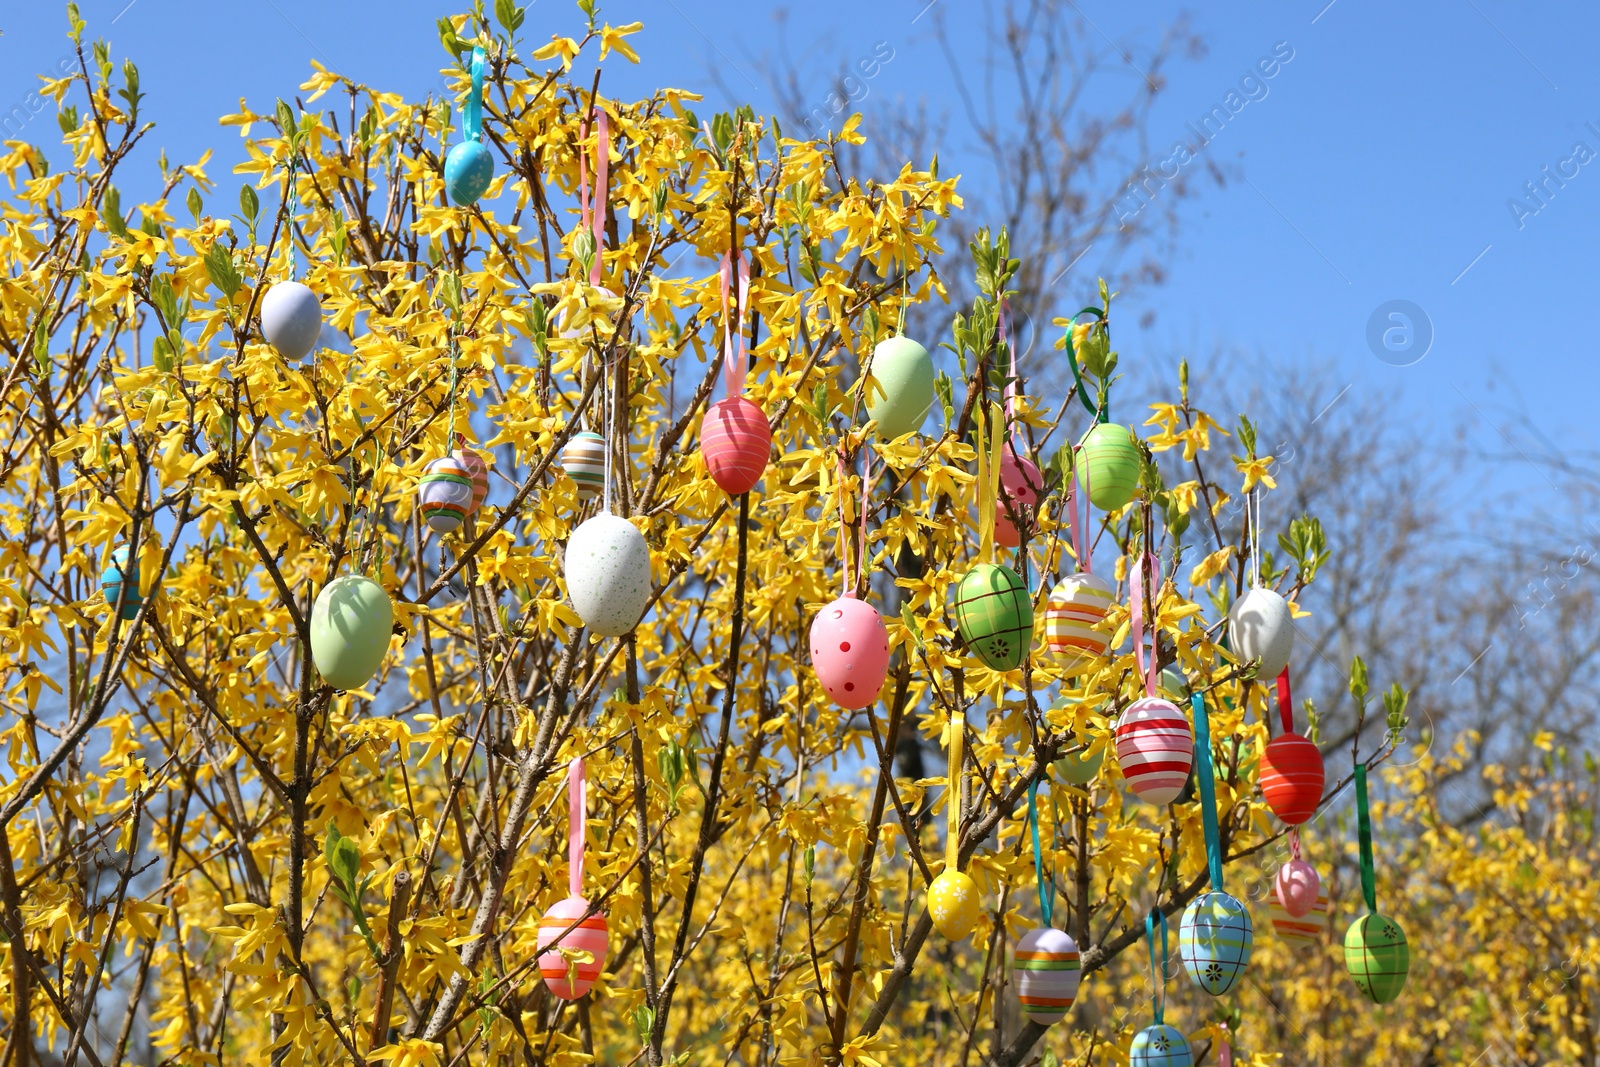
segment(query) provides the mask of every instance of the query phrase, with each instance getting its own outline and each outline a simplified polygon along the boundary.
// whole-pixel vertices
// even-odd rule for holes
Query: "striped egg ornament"
[[[761,408],[743,396],[737,396],[717,402],[709,407],[701,424],[700,448],[710,474],[718,486],[731,495],[738,496],[752,490],[762,477],[769,461],[772,441],[771,429]]]
[[[1114,511],[1131,501],[1137,493],[1142,456],[1132,433],[1125,425],[1102,423],[1093,427],[1077,450],[1077,474],[1080,491],[1087,493],[1094,506],[1106,511]]]
[[[1278,818],[1289,825],[1301,825],[1311,818],[1321,800],[1325,777],[1324,761],[1317,746],[1302,735],[1290,731],[1273,739],[1266,746],[1261,762],[1260,785],[1264,798]]]
[[[1329,923],[1329,898],[1325,892],[1320,892],[1310,910],[1302,916],[1292,916],[1275,896],[1269,902],[1269,916],[1272,927],[1279,938],[1292,948],[1297,950],[1319,943],[1324,939]]]
[[[108,565],[101,575],[102,592],[108,608],[115,610],[119,596],[123,597],[121,615],[122,621],[130,621],[136,617],[143,599],[140,589],[140,568],[136,560],[130,564],[128,549],[126,545],[115,550],[111,555]],[[124,581],[129,586],[126,594],[121,593]]]
[[[1026,586],[1014,572],[997,564],[981,563],[974,566],[955,589],[954,608],[958,632],[963,640],[985,665],[995,671],[1010,671],[1020,665],[1031,643],[1033,624],[1032,602]]]
[[[458,530],[470,512],[473,492],[472,481],[469,471],[452,457],[443,457],[428,464],[418,486],[418,502],[423,520],[438,534],[447,534]]]
[[[476,452],[460,447],[451,453],[451,457],[467,472],[472,484],[472,497],[469,509],[469,515],[476,513],[484,502],[487,496],[489,487],[487,464]]]
[[[579,502],[585,502],[599,495],[603,487],[606,447],[604,438],[598,433],[584,431],[573,435],[560,454],[560,467],[576,485]]]
[[[1074,1003],[1081,979],[1080,954],[1075,941],[1066,933],[1052,927],[1042,927],[1028,930],[1018,941],[1013,958],[1013,975],[1023,1013],[1032,1021],[1047,1026],[1063,1019]]]
[[[1046,644],[1065,667],[1087,665],[1106,652],[1111,637],[1100,624],[1105,620],[1115,600],[1115,592],[1110,585],[1090,572],[1080,571],[1064,578],[1053,588],[1047,603],[1045,615]]]
[[[1194,759],[1194,741],[1192,729],[1186,717],[1175,705],[1159,697],[1145,697],[1126,707],[1115,727],[1117,761],[1130,788],[1140,799],[1155,805],[1165,805],[1176,799],[1182,792]]]
[[[1220,996],[1232,990],[1244,973],[1250,958],[1253,941],[1252,923],[1247,908],[1238,899],[1224,892],[1210,891],[1195,899],[1185,911],[1180,926],[1179,947],[1182,964],[1193,982],[1212,996]]]
[[[541,918],[537,940],[538,962],[543,979],[552,994],[563,1000],[577,1000],[589,992],[603,971],[608,953],[608,927],[603,913],[588,914],[591,906],[581,897],[568,897],[555,905]],[[587,953],[589,960],[563,954],[564,949],[568,954]],[[562,936],[576,922],[576,927]],[[549,947],[560,938],[555,948]]]
[[[1371,912],[1353,922],[1345,936],[1344,951],[1347,970],[1363,993],[1376,1004],[1384,1004],[1393,1001],[1403,989],[1409,970],[1409,947],[1404,932],[1394,920],[1379,913]]]
[[[1130,1067],[1193,1067],[1192,1051],[1184,1035],[1174,1027],[1163,1024],[1157,1024],[1146,1028],[1135,1035],[1130,1045],[1128,1062]]]

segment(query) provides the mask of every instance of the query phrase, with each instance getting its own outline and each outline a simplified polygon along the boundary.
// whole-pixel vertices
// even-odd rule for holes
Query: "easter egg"
[[[1382,1004],[1392,1002],[1403,989],[1409,969],[1409,946],[1403,931],[1395,921],[1374,911],[1359,918],[1349,927],[1345,939],[1345,960],[1347,969],[1359,988],[1375,1003]]]
[[[1228,616],[1229,646],[1234,656],[1242,663],[1259,660],[1257,678],[1264,680],[1276,678],[1289,663],[1295,636],[1291,613],[1286,600],[1273,590],[1257,587],[1249,590],[1235,602]]]
[[[488,465],[476,452],[463,448],[451,452],[451,457],[465,470],[471,481],[472,489],[472,497],[468,511],[469,515],[476,513],[486,499],[489,490]]]
[[[979,913],[979,893],[973,880],[965,872],[946,870],[937,876],[929,887],[927,906],[934,925],[943,936],[951,940],[963,940],[970,934],[977,921]]]
[[[472,509],[473,485],[470,473],[451,455],[429,463],[418,485],[418,504],[423,519],[433,531],[442,534],[451,533],[459,529]]]
[[[449,199],[458,206],[469,206],[484,194],[493,179],[494,163],[490,151],[480,140],[462,141],[451,147],[447,154],[444,165],[444,178]]]
[[[1288,916],[1294,918],[1304,917],[1311,912],[1318,900],[1320,891],[1320,878],[1312,865],[1302,859],[1292,859],[1281,867],[1276,875],[1274,888],[1277,901]]]
[[[261,300],[259,312],[262,335],[285,359],[290,361],[302,359],[316,347],[322,327],[322,311],[316,294],[304,284],[294,281],[282,281],[272,285]]]
[[[1077,474],[1080,491],[1086,491],[1094,506],[1110,512],[1127,504],[1137,494],[1142,456],[1130,430],[1120,424],[1102,423],[1092,428],[1077,451]]]
[[[1069,749],[1084,745],[1088,746],[1079,752],[1069,751],[1051,763],[1052,772],[1057,780],[1070,785],[1085,786],[1097,777],[1103,764],[1106,747],[1105,742],[1076,737],[1069,745]]]
[[[889,645],[887,631],[879,612],[870,605],[852,596],[844,596],[825,606],[814,619],[809,632],[812,665],[824,690],[835,703],[848,710],[858,710],[872,705],[877,699],[885,678],[889,662]]]
[[[1127,707],[1120,716],[1114,729],[1118,764],[1130,788],[1140,799],[1155,805],[1168,804],[1178,797],[1183,789],[1194,759],[1194,740],[1191,727],[1186,717],[1174,704],[1160,697],[1144,697]]]
[[[1027,587],[1014,572],[1003,566],[979,563],[965,576],[955,590],[953,607],[959,635],[985,665],[995,671],[1009,671],[1020,665],[1031,643],[1033,620],[1032,604]]]
[[[708,408],[701,426],[700,445],[708,470],[718,486],[731,495],[737,496],[750,491],[760,481],[770,458],[772,435],[766,416],[756,404],[741,396],[721,400]]]
[[[102,591],[107,607],[115,611],[119,596],[123,597],[121,617],[124,621],[130,621],[137,616],[143,599],[140,589],[140,568],[137,560],[129,564],[128,547],[124,545],[112,552],[108,565],[101,575]],[[126,594],[121,593],[124,581],[128,586]]]
[[[877,422],[877,435],[880,440],[891,440],[920,429],[933,403],[935,375],[932,357],[922,345],[901,334],[882,340],[874,349],[865,387],[868,416]]]
[[[540,920],[537,942],[539,968],[545,984],[553,995],[563,1000],[575,1000],[587,994],[601,974],[608,955],[608,927],[604,914],[589,914],[590,904],[580,897],[568,897],[551,907]],[[577,953],[586,953],[590,959],[584,961]],[[559,938],[559,943],[553,949],[549,946]]]
[[[1061,1020],[1071,1008],[1080,984],[1081,975],[1079,950],[1074,940],[1064,932],[1050,926],[1028,930],[1018,941],[1013,958],[1013,976],[1022,1010],[1031,1021],[1047,1026]]]
[[[1021,541],[1021,533],[1009,517],[1013,510],[1031,532],[1034,526],[1034,513],[1044,481],[1041,471],[1035,463],[1025,456],[1017,456],[1008,443],[1004,449],[1000,467],[1000,494],[997,502],[995,536],[997,543],[1005,547],[1017,547]]]
[[[606,444],[604,438],[598,433],[583,431],[573,435],[560,453],[560,466],[576,485],[579,502],[591,500],[601,492],[604,482]]]
[[[1278,899],[1270,899],[1269,904],[1269,917],[1275,932],[1286,944],[1297,949],[1316,944],[1322,940],[1328,927],[1330,902],[1326,894],[1320,891],[1309,911],[1300,916],[1292,916]]]
[[[361,688],[375,675],[388,649],[393,628],[393,607],[389,596],[377,582],[361,575],[345,575],[328,584],[314,601],[310,630],[313,662],[324,681],[336,689],[353,690]]]
[[[1179,947],[1182,963],[1191,980],[1210,995],[1220,996],[1234,988],[1248,965],[1253,943],[1253,929],[1248,910],[1238,899],[1224,892],[1210,891],[1195,899],[1185,910],[1180,926]]]
[[[598,635],[613,637],[628,633],[638,622],[652,592],[649,550],[641,531],[627,519],[604,512],[583,522],[569,537],[565,557],[565,576],[571,603],[586,625]]]
[[[1174,1027],[1158,1024],[1146,1028],[1135,1035],[1130,1045],[1128,1062],[1130,1067],[1193,1067],[1192,1052],[1184,1035]]]
[[[1115,592],[1111,586],[1088,571],[1079,571],[1064,578],[1054,587],[1047,602],[1045,614],[1046,645],[1067,668],[1086,666],[1106,652],[1111,636],[1102,625],[1114,602]]]
[[[1321,800],[1325,774],[1323,759],[1317,746],[1300,734],[1289,732],[1272,739],[1266,746],[1261,762],[1260,783],[1263,796],[1275,814],[1284,822],[1291,825],[1300,825],[1311,818]]]

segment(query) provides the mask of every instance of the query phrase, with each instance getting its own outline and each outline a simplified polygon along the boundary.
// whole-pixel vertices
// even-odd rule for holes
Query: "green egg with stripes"
[[[1031,643],[1033,626],[1032,602],[1027,587],[1014,571],[999,565],[980,562],[967,574],[956,588],[953,604],[958,633],[974,654],[993,671],[1011,671],[1020,665]]]
[[[1395,920],[1376,912],[1370,912],[1355,921],[1348,929],[1344,943],[1345,961],[1347,969],[1361,991],[1375,1003],[1384,1005],[1394,1000],[1403,989],[1408,975],[1410,958],[1409,946],[1404,932]]]
[[[1126,426],[1110,423],[1101,423],[1092,428],[1078,448],[1076,468],[1080,490],[1087,492],[1094,506],[1106,511],[1116,510],[1130,502],[1138,492],[1142,455],[1132,433]]]

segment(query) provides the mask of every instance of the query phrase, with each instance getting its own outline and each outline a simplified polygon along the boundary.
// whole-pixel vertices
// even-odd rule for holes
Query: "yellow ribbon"
[[[960,825],[962,801],[962,772],[964,748],[964,713],[958,711],[952,717],[949,728],[949,765],[948,769],[947,834],[945,871],[958,871]]]
[[[976,442],[978,469],[978,520],[980,527],[980,541],[979,562],[992,564],[995,554],[995,529],[1000,466],[1004,434],[1002,417],[998,405],[990,403],[986,409],[981,404],[976,412]]]

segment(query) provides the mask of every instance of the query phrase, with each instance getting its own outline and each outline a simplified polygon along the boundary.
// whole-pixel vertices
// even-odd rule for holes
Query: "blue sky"
[[[1474,450],[1512,454],[1546,447],[1514,429],[1511,446],[1501,435],[1513,414],[1527,413],[1557,447],[1587,449],[1588,414],[1600,379],[1593,356],[1596,235],[1600,228],[1600,76],[1589,47],[1600,35],[1600,10],[1572,3],[1514,5],[1502,0],[1414,0],[1403,5],[1369,0],[1234,0],[1190,13],[1209,54],[1169,68],[1170,85],[1149,124],[1156,161],[1281,41],[1295,56],[1205,150],[1237,175],[1191,202],[1167,282],[1133,297],[1131,310],[1156,312],[1152,325],[1118,333],[1124,356],[1168,363],[1225,349],[1264,354],[1287,375],[1304,359],[1331,360],[1340,379],[1388,398],[1395,416],[1441,434],[1460,421]],[[157,126],[150,140],[184,162],[210,144],[228,164],[237,157],[237,136],[214,123],[243,97],[262,109],[303,82],[310,57],[370,84],[416,96],[440,85],[443,56],[433,25],[443,6],[361,0],[180,4],[170,0],[85,0],[90,35],[111,38],[114,56],[136,58]],[[664,83],[705,91],[713,104],[749,101],[761,112],[774,106],[762,73],[777,57],[775,6],[714,0],[611,0],[601,12],[612,23],[643,19],[640,68],[608,63],[609,89],[639,96]],[[896,50],[858,106],[867,112],[885,99],[926,100],[933,110],[955,109],[944,62],[929,32],[936,14],[947,18],[958,40],[980,32],[985,5],[971,0],[885,0],[871,4],[813,0],[790,14],[788,49],[816,79],[820,103],[827,75],[886,41]],[[0,108],[10,109],[67,50],[61,4],[14,5],[0,20]],[[1375,310],[1391,300],[1409,300],[1427,315],[1434,338],[1425,358],[1404,368],[1384,363],[1368,347],[1368,324]],[[1077,9],[1106,41],[1148,38],[1182,9],[1176,4],[1080,0]],[[533,40],[577,26],[576,9],[564,0],[531,3],[524,32]],[[972,203],[980,201],[985,176],[957,122],[941,152],[943,168],[970,172]],[[1496,482],[1547,490],[1530,465],[1496,467]],[[1090,292],[1096,266],[1091,253],[1064,282]],[[1546,181],[1546,168],[1568,174],[1536,203],[1524,183]],[[44,113],[22,137],[53,140],[54,121]],[[724,98],[707,71],[714,64],[737,101]],[[1574,156],[1578,141],[1598,156],[1588,164]],[[1507,203],[1516,196],[1525,204],[1520,221]]]

